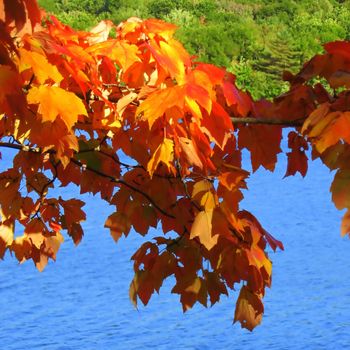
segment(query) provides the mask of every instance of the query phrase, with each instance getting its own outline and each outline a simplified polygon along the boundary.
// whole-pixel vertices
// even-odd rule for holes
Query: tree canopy
[[[34,0],[0,0],[0,147],[17,150],[12,166],[0,173],[0,258],[8,251],[21,262],[31,259],[39,270],[43,270],[50,258],[54,260],[66,233],[77,245],[83,239],[84,203],[80,198],[55,197],[50,189],[74,184],[80,188],[80,193],[90,192],[110,204],[113,212],[106,219],[105,226],[116,241],[132,229],[145,237],[154,227],[159,235],[144,243],[132,257],[135,275],[130,285],[130,297],[135,306],[139,300],[146,305],[154,292],[159,292],[164,280],[170,276],[174,277],[173,293],[179,294],[184,312],[197,303],[213,305],[231,290],[240,287],[234,319],[250,331],[261,322],[264,309],[262,301],[266,288],[271,286],[272,264],[267,250],[283,249],[283,244],[265,230],[254,215],[240,206],[249,172],[241,167],[242,151],[246,148],[250,154],[253,172],[261,167],[274,172],[284,127],[294,128],[288,135],[288,165],[285,176],[306,175],[308,163],[307,149],[311,148],[313,159],[320,158],[325,165],[336,172],[331,188],[333,201],[338,209],[350,208],[349,182],[350,178],[350,114],[349,109],[350,43],[341,41],[325,44],[325,54],[314,56],[296,75],[285,71],[284,78],[290,85],[289,91],[272,101],[262,99],[255,102],[249,94],[237,88],[235,76],[222,68],[199,62],[174,38],[175,26],[157,19],[142,20],[134,17],[116,25],[110,21],[103,21],[90,31],[76,31],[51,16],[42,15]],[[350,210],[344,214],[341,231],[344,236],[350,232]]]

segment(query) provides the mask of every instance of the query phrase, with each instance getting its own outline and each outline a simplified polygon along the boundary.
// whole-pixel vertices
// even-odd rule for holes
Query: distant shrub
[[[149,12],[152,17],[161,18],[163,18],[171,12],[172,10],[179,9],[187,10],[192,9],[192,4],[190,0],[151,0],[148,4],[148,8]]]
[[[195,16],[189,11],[188,10],[178,9],[173,9],[169,14],[164,16],[164,20],[168,21],[168,22],[176,24],[179,28],[184,27],[188,27],[188,26],[193,24],[196,20]]]

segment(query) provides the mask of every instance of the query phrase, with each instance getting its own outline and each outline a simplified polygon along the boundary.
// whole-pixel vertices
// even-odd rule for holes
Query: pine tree
[[[295,72],[300,68],[300,64],[302,57],[302,53],[296,48],[291,39],[285,36],[283,32],[279,32],[273,39],[268,42],[266,42],[265,47],[262,52],[258,55],[256,59],[253,63],[253,68],[266,74],[272,81],[280,82],[283,71],[287,70]]]

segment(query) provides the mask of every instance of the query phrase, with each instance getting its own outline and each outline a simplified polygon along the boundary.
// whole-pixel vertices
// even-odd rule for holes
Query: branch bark
[[[265,119],[248,117],[244,118],[231,117],[230,119],[234,125],[241,124],[250,124],[271,125],[278,125],[284,127],[298,127],[302,126],[306,118],[302,118],[294,120],[290,120],[270,119]]]

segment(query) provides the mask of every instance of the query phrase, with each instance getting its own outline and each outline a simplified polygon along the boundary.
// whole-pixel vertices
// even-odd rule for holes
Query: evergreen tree
[[[271,80],[276,81],[281,81],[281,77],[283,73],[283,71],[288,70],[293,72],[297,71],[300,67],[302,57],[302,53],[297,49],[292,41],[282,32],[279,32],[273,39],[266,43],[265,48],[258,55],[253,63],[253,68],[257,70],[265,73]]]

